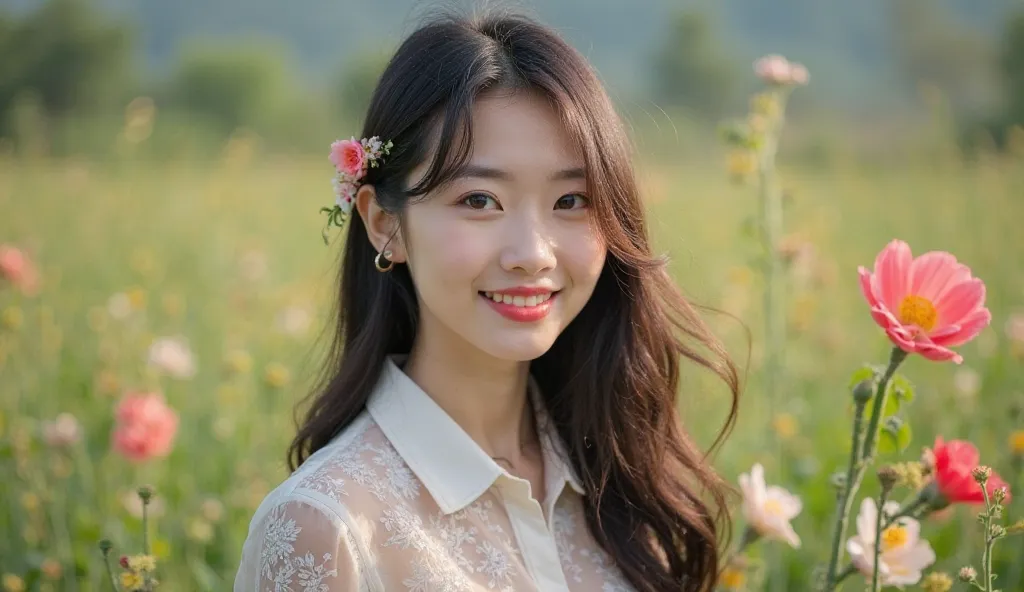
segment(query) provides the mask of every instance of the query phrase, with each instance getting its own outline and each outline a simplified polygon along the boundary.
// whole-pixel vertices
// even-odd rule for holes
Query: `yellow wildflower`
[[[23,325],[24,319],[24,315],[20,308],[14,306],[6,307],[0,315],[0,323],[6,328],[12,330],[17,330]]]
[[[187,531],[189,538],[197,542],[206,543],[213,539],[214,533],[212,526],[205,520],[201,518],[193,518],[188,525]]]
[[[145,290],[136,286],[127,292],[128,299],[133,310],[139,311],[145,308],[147,297]]]
[[[244,374],[250,371],[252,367],[252,359],[248,352],[238,349],[228,352],[225,356],[224,363],[225,367],[230,373],[237,374]]]
[[[722,573],[719,582],[724,589],[731,590],[742,590],[746,582],[746,578],[745,574],[742,570],[732,566],[728,566]]]
[[[756,153],[746,149],[735,149],[730,151],[727,157],[727,163],[726,167],[729,174],[735,179],[742,179],[753,175],[758,169],[758,162]]]
[[[921,587],[924,592],[947,592],[953,588],[953,580],[948,574],[941,572],[933,572],[926,576],[921,583]]]
[[[1015,455],[1024,456],[1024,430],[1015,430],[1010,436],[1008,441],[1011,452]]]
[[[26,589],[23,581],[19,576],[7,573],[3,575],[2,581],[3,583],[3,588],[5,592],[22,592]]]
[[[128,565],[130,570],[137,572],[154,572],[156,565],[156,560],[154,556],[150,555],[136,555],[128,558]]]
[[[170,545],[167,540],[161,539],[156,539],[153,543],[152,548],[152,552],[154,556],[162,558],[167,558],[170,553]]]
[[[121,587],[127,592],[136,592],[142,589],[145,583],[143,576],[137,573],[129,571],[125,571],[120,574],[120,579]]]
[[[773,428],[775,432],[781,440],[787,440],[795,436],[798,430],[798,424],[796,419],[793,415],[783,412],[775,415],[772,422]]]
[[[280,388],[288,384],[290,377],[290,373],[288,369],[279,363],[273,362],[266,367],[265,374],[265,379],[268,385],[275,388]]]
[[[36,511],[40,506],[40,502],[38,496],[32,492],[24,492],[21,497],[21,502],[22,506],[26,511],[31,512]]]

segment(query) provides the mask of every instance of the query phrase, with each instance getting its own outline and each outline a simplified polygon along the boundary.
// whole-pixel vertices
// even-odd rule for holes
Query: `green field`
[[[0,241],[29,251],[42,270],[42,292],[32,298],[0,286],[0,573],[24,577],[30,590],[104,590],[104,574],[96,542],[106,536],[122,551],[139,552],[141,523],[126,502],[137,485],[151,484],[159,494],[153,525],[159,577],[167,590],[228,590],[250,517],[264,494],[285,477],[284,452],[293,432],[291,407],[304,395],[318,360],[320,330],[330,303],[338,250],[322,245],[318,207],[331,201],[327,157],[252,156],[253,146],[241,138],[210,160],[140,158],[127,151],[110,160],[0,156]],[[833,161],[826,166],[781,166],[787,195],[786,231],[811,246],[792,272],[785,392],[771,405],[759,389],[761,282],[753,266],[760,248],[742,229],[758,207],[752,189],[730,183],[721,165],[681,164],[662,157],[639,171],[649,199],[655,248],[671,255],[673,275],[694,301],[735,315],[707,315],[747,374],[738,425],[714,461],[731,482],[755,462],[764,463],[770,480],[799,493],[805,506],[794,525],[804,541],[802,548],[758,547],[774,550],[777,589],[809,590],[813,569],[827,558],[835,499],[828,477],[847,462],[851,412],[848,375],[865,362],[883,363],[891,346],[872,321],[857,286],[857,265],[871,266],[878,251],[893,237],[908,241],[916,254],[934,249],[951,251],[986,282],[993,325],[963,349],[963,367],[911,358],[901,370],[918,388],[909,414],[915,433],[904,459],[913,459],[938,436],[972,439],[1018,494],[1009,514],[1024,517],[1024,480],[1010,450],[1010,435],[1024,425],[1010,410],[1024,400],[1024,347],[1012,344],[1003,329],[1010,315],[1024,310],[1024,155],[882,166]],[[171,456],[135,466],[109,450],[114,407],[125,389],[161,389],[182,420]],[[923,526],[940,559],[935,567],[951,573],[982,555],[973,509],[959,508]],[[709,444],[727,399],[722,386],[688,368],[679,402],[686,424]],[[154,337],[185,336],[198,362],[195,377],[177,380],[147,370],[146,352]],[[1024,537],[1003,540],[996,563],[1003,591],[1024,589]],[[68,449],[49,448],[42,438],[43,422],[71,412],[83,425],[82,441]],[[773,430],[781,444],[764,446]],[[863,493],[878,489],[870,477]],[[971,389],[972,371],[981,385]]]

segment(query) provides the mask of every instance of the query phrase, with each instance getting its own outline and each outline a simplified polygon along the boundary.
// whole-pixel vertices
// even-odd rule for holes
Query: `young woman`
[[[735,367],[652,254],[626,135],[599,80],[584,58],[550,30],[525,17],[492,14],[477,18],[444,17],[424,25],[405,40],[382,75],[365,119],[363,139],[334,144],[331,157],[337,167],[335,223],[348,218],[339,290],[337,333],[323,382],[290,449],[291,477],[269,494],[252,519],[235,585],[237,591],[670,591],[711,589],[718,571],[719,545],[728,525],[723,498],[726,487],[682,428],[675,404],[681,357],[718,373],[733,392],[732,424],[738,387]]]

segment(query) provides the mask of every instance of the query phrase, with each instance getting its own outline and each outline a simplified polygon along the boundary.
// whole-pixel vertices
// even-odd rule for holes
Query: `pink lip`
[[[493,309],[507,319],[518,322],[537,322],[548,315],[558,294],[547,289],[518,288],[511,290],[504,290],[500,293],[518,296],[527,296],[551,293],[551,297],[544,302],[533,306],[517,306],[513,304],[499,303],[481,293],[480,297],[486,300]],[[523,291],[534,290],[527,293]]]

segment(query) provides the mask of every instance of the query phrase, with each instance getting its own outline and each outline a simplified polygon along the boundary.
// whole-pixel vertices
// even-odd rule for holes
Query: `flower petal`
[[[971,275],[970,269],[965,265],[959,264],[955,256],[947,252],[937,251],[932,251],[923,254],[916,259],[912,265],[912,281],[909,293],[915,294],[934,302],[939,299],[950,287],[970,279]]]
[[[863,295],[872,309],[879,307],[878,295],[874,292],[873,285],[873,274],[868,270],[862,266],[858,268],[859,280],[859,284]]]
[[[958,284],[951,288],[942,299],[933,302],[936,308],[938,325],[962,324],[962,320],[975,310],[983,306],[986,294],[985,284],[979,279],[972,280]]]
[[[867,497],[862,500],[860,509],[856,519],[857,532],[860,539],[864,544],[870,546],[874,544],[877,515],[877,506],[872,498]]]
[[[991,312],[986,308],[977,309],[961,320],[958,331],[949,335],[941,335],[933,336],[932,339],[935,343],[947,347],[953,347],[961,345],[973,339],[985,328],[991,323],[992,317]]]
[[[956,364],[960,364],[963,360],[962,356],[952,350],[932,343],[924,342],[917,342],[916,347],[917,353],[930,360],[939,362],[948,361],[952,361]]]
[[[908,244],[900,240],[892,240],[882,251],[876,260],[875,277],[877,292],[886,306],[891,310],[898,310],[900,301],[907,295],[910,268],[913,261],[912,253]]]

